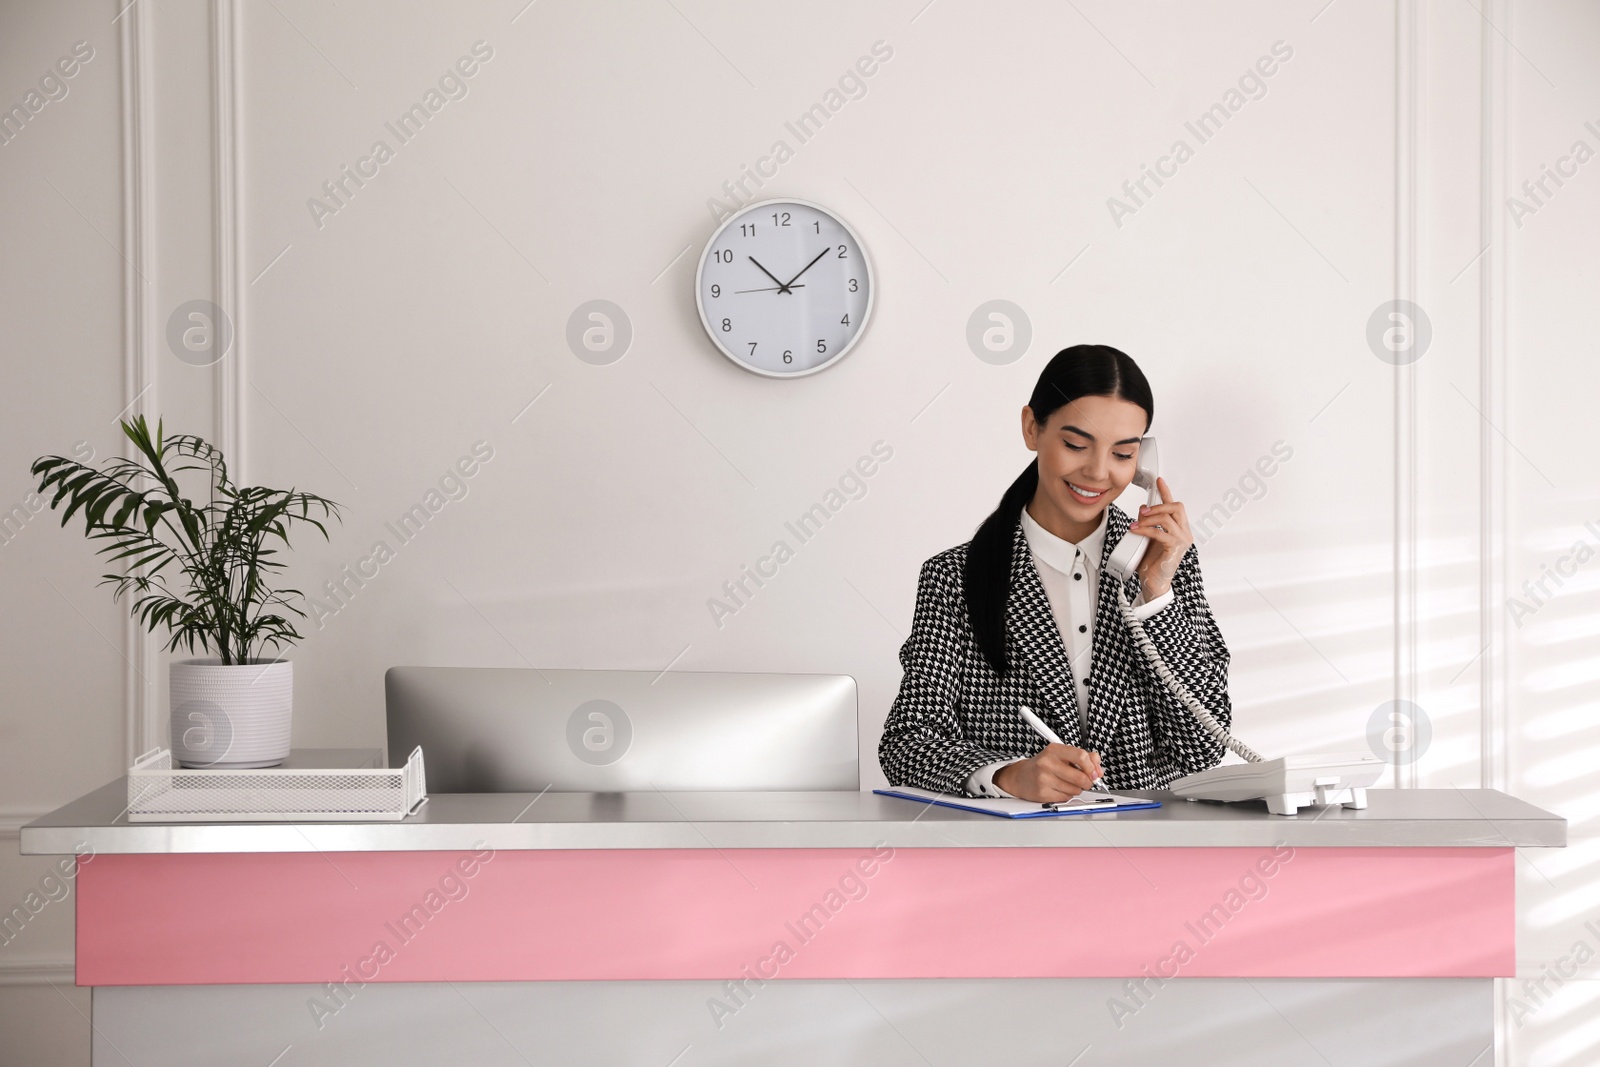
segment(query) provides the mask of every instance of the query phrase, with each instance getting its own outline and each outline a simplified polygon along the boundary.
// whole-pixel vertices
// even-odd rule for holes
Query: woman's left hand
[[[1157,477],[1157,486],[1162,503],[1140,507],[1138,517],[1129,527],[1129,532],[1145,535],[1150,543],[1138,568],[1142,589],[1147,602],[1170,590],[1172,576],[1193,541],[1183,503],[1174,500],[1165,479]]]

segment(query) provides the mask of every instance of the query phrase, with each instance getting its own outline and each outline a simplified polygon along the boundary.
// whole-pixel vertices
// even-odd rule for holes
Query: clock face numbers
[[[736,362],[758,373],[780,377],[812,373],[842,357],[861,333],[871,306],[871,275],[865,252],[853,233],[829,212],[804,202],[774,202],[752,205],[729,219],[706,248],[697,280],[698,301],[705,327],[719,348]]]

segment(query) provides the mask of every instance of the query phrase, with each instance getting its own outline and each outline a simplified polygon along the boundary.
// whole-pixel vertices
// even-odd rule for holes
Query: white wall
[[[0,910],[50,900],[19,934],[0,946],[0,1063],[88,1063],[88,990],[72,986],[72,912],[64,881],[51,881],[54,859],[18,856],[16,826],[114,777],[124,752],[124,656],[129,651],[120,611],[94,583],[102,571],[77,535],[68,537],[31,491],[28,463],[45,453],[110,455],[116,448],[114,417],[124,405],[122,300],[124,264],[120,146],[121,110],[118,41],[109,4],[45,5],[7,4],[0,12],[0,102],[7,112],[34,89],[37,111],[0,148],[0,323],[4,323],[4,389],[0,391],[0,619],[0,651],[5,669],[0,722]],[[69,79],[38,85],[80,40],[93,52]]]
[[[246,481],[311,489],[348,506],[330,544],[301,537],[292,577],[311,592],[387,538],[396,556],[335,612],[297,648],[296,746],[378,745],[383,738],[382,671],[394,663],[851,673],[860,683],[863,786],[883,783],[874,757],[923,558],[966,539],[1028,459],[1016,422],[1042,364],[1060,347],[1089,340],[1123,347],[1152,378],[1168,479],[1196,517],[1220,504],[1229,515],[1201,547],[1207,590],[1232,652],[1236,731],[1263,752],[1363,749],[1374,710],[1397,697],[1417,702],[1433,735],[1420,760],[1397,759],[1393,785],[1501,788],[1569,817],[1573,847],[1520,859],[1521,974],[1538,979],[1596,920],[1593,643],[1600,567],[1578,567],[1520,627],[1505,601],[1600,525],[1594,454],[1595,261],[1600,163],[1588,163],[1534,214],[1514,220],[1504,198],[1581,138],[1600,150],[1600,81],[1591,62],[1600,23],[1593,5],[1274,3],[1119,5],[568,3],[148,3],[117,0],[0,12],[0,103],[10,102],[80,38],[97,56],[0,154],[6,214],[0,312],[9,329],[0,435],[0,493],[25,498],[28,460],[84,441],[102,457],[121,448],[112,419],[126,404],[224,444]],[[131,755],[164,741],[165,660],[108,599],[86,543],[45,513],[0,547],[7,680],[0,807],[12,826],[118,776]],[[871,250],[880,291],[866,338],[833,369],[790,383],[751,376],[716,353],[699,327],[690,286],[717,197],[781,137],[795,153],[755,195],[814,199],[849,219]],[[87,1046],[83,1024],[40,979],[71,989],[67,906],[55,905],[0,955],[0,974],[34,983],[0,988],[0,1030],[30,1034],[16,1062],[62,1062]],[[747,604],[718,627],[706,605],[880,439],[894,456]],[[1599,987],[1593,963],[1529,1018],[1509,999],[1501,1062],[1579,1062],[1600,1040],[1577,1021]],[[167,350],[167,316],[193,298],[223,303],[238,333],[217,367],[192,367]],[[635,331],[627,356],[604,368],[577,360],[563,338],[573,308],[598,297],[623,306]],[[1032,347],[1007,367],[979,361],[964,340],[968,316],[992,298],[1016,302],[1032,321]],[[1367,345],[1368,317],[1396,295],[1424,307],[1433,338],[1423,357],[1398,370]],[[398,546],[386,528],[480,440],[495,456],[410,544]],[[406,145],[384,128],[482,40],[493,55]],[[880,40],[894,53],[805,145],[785,128]],[[1278,42],[1292,54],[1205,144],[1186,128]],[[306,203],[383,137],[395,155],[335,213],[316,219]],[[1194,154],[1119,226],[1106,202],[1183,138]],[[23,897],[45,866],[0,847],[0,905]],[[1293,452],[1250,496],[1228,496],[1280,440]]]

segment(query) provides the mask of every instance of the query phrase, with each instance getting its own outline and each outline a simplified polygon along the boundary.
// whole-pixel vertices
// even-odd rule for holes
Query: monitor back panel
[[[401,766],[414,746],[422,745],[429,792],[772,790],[859,789],[856,682],[848,675],[397,666],[385,673],[388,766]]]

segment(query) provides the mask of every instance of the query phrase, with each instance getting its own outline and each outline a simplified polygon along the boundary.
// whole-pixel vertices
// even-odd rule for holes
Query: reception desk
[[[127,823],[120,779],[22,828],[23,853],[76,855],[77,984],[93,987],[95,1064],[682,1064],[1144,1063],[1188,1059],[1202,1046],[1230,1064],[1309,1062],[1469,1063],[1493,1042],[1493,978],[1515,973],[1515,849],[1565,845],[1566,820],[1495,790],[1370,790],[1366,809],[1323,808],[1274,817],[1262,805],[1191,802],[1152,790],[1161,808],[1012,821],[862,792],[691,792],[439,794],[400,823]],[[329,754],[358,766],[371,752]]]

